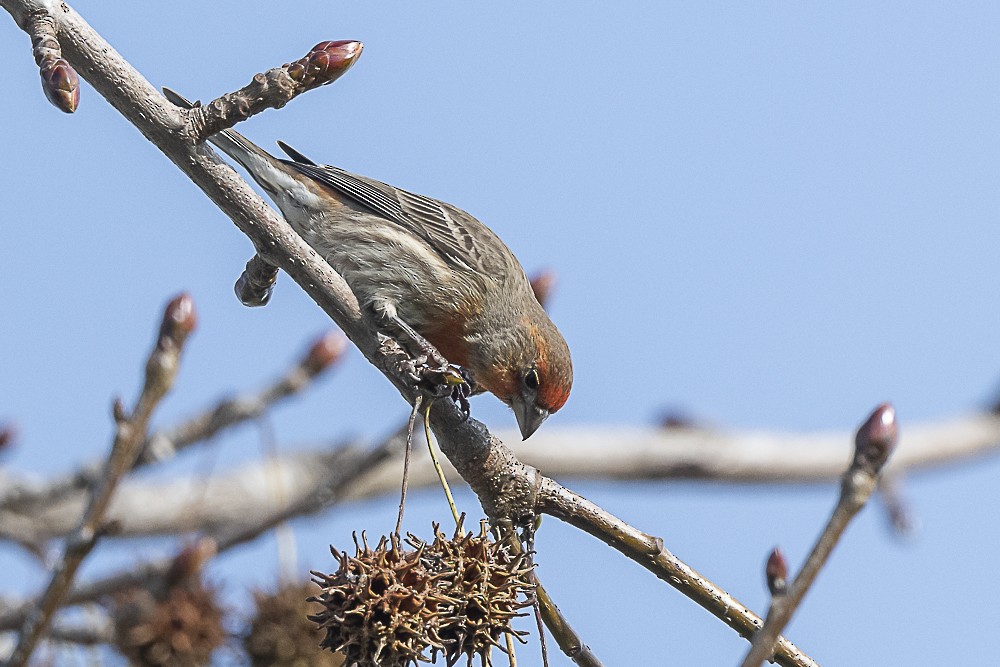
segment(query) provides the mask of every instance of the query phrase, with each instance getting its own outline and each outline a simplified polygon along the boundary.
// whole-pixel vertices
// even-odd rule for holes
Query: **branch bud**
[[[659,417],[658,422],[659,428],[666,430],[675,430],[692,429],[697,427],[698,423],[693,417],[681,410],[672,408],[662,412]]]
[[[3,451],[13,444],[17,436],[17,428],[12,424],[3,424],[0,428],[0,451]]]
[[[78,108],[80,96],[79,78],[74,69],[62,58],[44,61],[39,69],[42,82],[43,91],[46,97],[52,104],[65,113],[72,113]]]
[[[313,47],[305,57],[286,66],[288,74],[292,79],[310,88],[331,83],[339,78],[349,70],[358,59],[363,49],[363,45],[360,41],[348,40],[326,41]]]
[[[547,269],[543,269],[530,278],[530,284],[533,292],[536,299],[543,307],[547,307],[550,298],[556,283],[556,273]]]
[[[266,305],[269,301],[273,292],[278,273],[278,268],[268,263],[259,256],[255,254],[247,263],[245,268],[234,286],[234,291],[243,305],[249,307],[258,307]]]
[[[185,546],[175,557],[165,578],[168,587],[177,585],[193,579],[199,575],[204,565],[217,554],[217,545],[214,539],[207,537],[203,537]]]
[[[135,411],[142,414],[144,406],[150,405],[149,401],[157,401],[171,388],[179,365],[181,351],[188,336],[196,328],[197,322],[193,301],[189,294],[181,293],[170,301],[166,306],[155,346],[150,355],[146,364],[145,381],[142,399],[146,402],[140,402]]]
[[[170,301],[166,306],[158,337],[157,346],[161,350],[182,348],[189,334],[197,327],[197,320],[193,300],[189,294],[181,293]]]
[[[772,596],[776,596],[785,595],[787,591],[787,583],[788,573],[787,562],[781,550],[776,546],[769,555],[766,564],[765,571],[767,586]]]
[[[116,396],[113,400],[112,407],[112,415],[114,420],[117,425],[121,425],[127,421],[129,416],[123,400],[120,396]]]
[[[330,331],[315,340],[302,360],[300,364],[310,377],[314,377],[340,361],[347,348],[347,338],[338,331]]]
[[[898,438],[898,430],[895,408],[889,403],[883,403],[875,409],[864,423],[858,429],[855,440],[855,451],[851,469],[864,471],[872,476],[877,476],[881,470],[895,446]]]

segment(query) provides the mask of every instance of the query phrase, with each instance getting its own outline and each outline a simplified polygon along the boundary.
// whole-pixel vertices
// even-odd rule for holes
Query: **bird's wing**
[[[468,269],[496,278],[503,275],[502,258],[509,252],[499,239],[483,224],[461,209],[428,197],[405,191],[375,180],[356,175],[336,167],[310,164],[299,161],[282,161],[301,173],[329,187],[380,215],[396,223],[428,243],[443,259],[462,268]]]

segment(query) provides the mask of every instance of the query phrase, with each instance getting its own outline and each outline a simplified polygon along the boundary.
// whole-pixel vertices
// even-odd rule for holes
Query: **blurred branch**
[[[772,602],[764,623],[753,639],[751,647],[741,667],[760,667],[774,652],[776,638],[788,623],[840,539],[849,523],[865,504],[877,487],[879,476],[898,438],[895,410],[890,404],[883,404],[874,410],[858,430],[855,440],[855,455],[841,482],[840,495],[833,513],[798,574],[783,594],[772,595]]]
[[[902,474],[882,474],[878,488],[878,495],[890,525],[895,536],[900,539],[911,538],[917,532],[919,521],[914,518],[914,514],[904,494]]]
[[[72,583],[78,569],[106,529],[105,514],[119,481],[132,467],[143,443],[151,414],[172,386],[180,363],[180,357],[185,341],[196,325],[193,303],[187,294],[181,294],[166,306],[156,343],[147,361],[143,387],[133,410],[127,415],[120,400],[114,406],[116,432],[102,477],[94,488],[82,520],[74,533],[68,537],[62,559],[55,567],[49,584],[30,614],[25,618],[20,630],[18,643],[7,667],[20,667],[26,664],[49,622]]]
[[[813,435],[693,429],[549,427],[533,436],[529,444],[519,442],[511,447],[520,460],[557,478],[614,479],[690,479],[729,483],[814,483],[838,480],[850,455],[850,433]],[[170,534],[184,530],[215,530],[219,525],[239,526],[258,514],[282,511],[273,495],[266,492],[266,480],[274,476],[290,494],[286,508],[324,487],[327,479],[342,462],[336,449],[326,451],[292,452],[207,478],[194,475],[163,482],[128,480],[121,486],[108,516],[120,524],[120,536]],[[952,420],[909,427],[901,438],[885,475],[949,465],[995,452],[1000,446],[1000,419],[990,412]],[[83,496],[79,494],[72,498],[24,513],[0,509],[0,537],[34,545],[67,533],[83,508]],[[364,500],[398,492],[401,459],[390,456],[342,491],[341,500]],[[437,485],[437,479],[425,450],[415,448],[408,481],[411,489]],[[452,478],[457,474],[447,461],[441,461]],[[608,448],[614,448],[615,457],[607,457]],[[185,499],[199,497],[197,504]],[[516,441],[513,432],[506,441]]]
[[[315,378],[337,363],[345,351],[346,342],[340,332],[329,332],[314,341],[303,356],[282,376],[259,392],[222,400],[212,407],[170,428],[155,432],[146,439],[132,469],[170,459],[186,448],[209,439],[226,429],[258,418],[281,401],[299,393],[309,386]],[[42,484],[10,479],[4,480],[4,489],[0,494],[0,517],[9,511],[9,518],[16,520],[13,515],[28,516],[37,511],[46,512],[75,493],[74,503],[82,502],[82,492],[100,480],[104,467],[104,461],[95,461],[73,472]],[[47,534],[53,536],[65,531]]]
[[[56,624],[48,631],[48,639],[56,641],[89,646],[110,643],[114,638],[114,626],[105,613],[96,617],[92,615],[84,623],[64,624]]]
[[[384,459],[400,452],[405,442],[405,433],[397,431],[378,446],[365,451],[352,447],[343,447],[328,454],[330,465],[319,472],[324,484],[315,486],[309,493],[290,499],[288,504],[266,512],[254,511],[244,514],[241,520],[218,524],[204,531],[214,544],[218,554],[254,539],[290,517],[312,514],[340,501],[356,480]],[[91,582],[77,586],[64,597],[63,605],[78,605],[132,587],[155,588],[170,572],[177,558],[171,557],[140,564],[131,568]],[[0,599],[0,631],[14,629],[20,625],[35,605],[31,602],[20,603],[7,599]],[[268,488],[263,478],[247,488]],[[261,475],[280,474],[261,471]]]

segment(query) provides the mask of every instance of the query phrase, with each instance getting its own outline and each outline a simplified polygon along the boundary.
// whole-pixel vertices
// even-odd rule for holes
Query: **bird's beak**
[[[547,410],[541,408],[518,397],[513,400],[512,407],[515,414],[520,431],[524,440],[528,438],[534,433],[550,414]]]

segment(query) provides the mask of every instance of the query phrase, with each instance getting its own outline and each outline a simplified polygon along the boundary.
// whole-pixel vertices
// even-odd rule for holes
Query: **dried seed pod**
[[[249,632],[243,637],[243,644],[253,667],[341,667],[344,663],[343,655],[326,651],[319,646],[324,634],[307,617],[321,611],[321,606],[307,599],[317,591],[312,583],[285,586],[275,593],[254,592],[256,612],[249,625]]]
[[[345,654],[347,663],[361,667],[405,667],[435,660],[440,653],[451,666],[465,655],[470,666],[477,655],[484,667],[490,666],[493,647],[505,650],[501,641],[505,634],[520,638],[525,633],[512,629],[510,623],[529,603],[525,600],[531,589],[531,567],[526,556],[512,544],[492,540],[483,521],[478,535],[458,529],[450,540],[434,525],[435,540],[428,543],[410,534],[405,550],[397,537],[381,538],[375,549],[370,548],[363,533],[354,556],[331,549],[340,564],[337,572],[328,575],[312,572],[323,592],[313,600],[323,605],[323,611],[310,617],[326,634],[322,646]]]
[[[132,589],[118,596],[114,613],[117,650],[129,660],[130,664],[142,667],[189,667],[210,664],[212,653],[226,640],[222,623],[223,613],[216,600],[216,591],[199,583],[195,585],[173,587],[167,591],[163,599],[157,599],[148,590]]]
[[[449,575],[440,580],[441,585],[447,585],[446,595],[457,602],[450,613],[437,616],[431,623],[437,639],[445,648],[434,648],[434,657],[441,650],[449,667],[465,656],[470,667],[477,655],[484,667],[491,665],[491,654],[494,647],[506,652],[503,640],[504,635],[510,635],[524,642],[522,636],[528,633],[514,630],[511,626],[512,619],[524,615],[520,610],[530,605],[528,594],[533,588],[530,562],[526,554],[506,541],[496,542],[492,540],[483,521],[478,535],[468,533],[463,535],[459,528],[450,540],[435,526],[435,541],[424,548],[429,557],[438,561]]]

